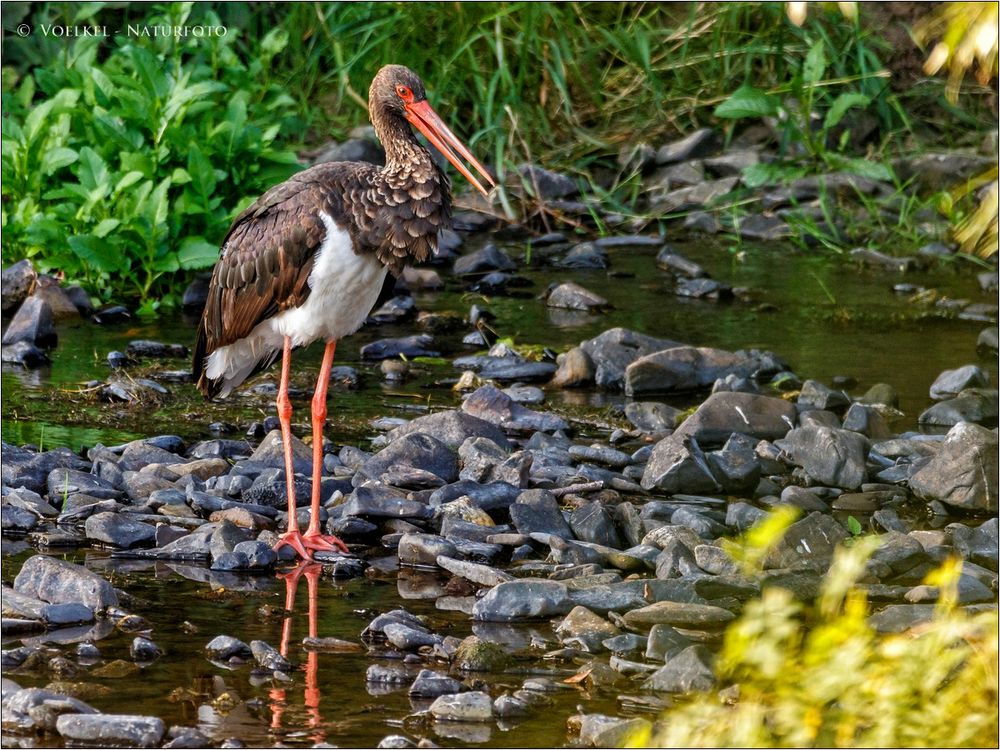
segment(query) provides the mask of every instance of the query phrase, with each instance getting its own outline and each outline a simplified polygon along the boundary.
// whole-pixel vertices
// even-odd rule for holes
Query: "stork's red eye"
[[[396,92],[398,96],[402,99],[407,102],[411,102],[413,99],[413,95],[412,90],[408,87],[404,85],[398,85],[396,88]]]

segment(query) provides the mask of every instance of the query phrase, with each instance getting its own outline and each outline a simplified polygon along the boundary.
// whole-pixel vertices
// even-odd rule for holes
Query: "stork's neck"
[[[426,172],[424,168],[433,165],[432,157],[426,148],[421,145],[407,122],[399,117],[384,114],[373,118],[373,126],[385,152],[386,159],[385,172],[397,173],[417,170]]]

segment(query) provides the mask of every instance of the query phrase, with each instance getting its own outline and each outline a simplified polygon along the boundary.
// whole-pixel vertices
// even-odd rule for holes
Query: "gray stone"
[[[582,347],[574,347],[557,358],[558,368],[551,381],[551,386],[563,388],[585,386],[594,383],[595,367],[590,357]]]
[[[878,633],[899,633],[921,624],[928,622],[934,617],[935,605],[931,604],[894,604],[886,607],[868,618],[869,625]]]
[[[39,297],[31,296],[26,299],[17,310],[7,327],[0,342],[4,347],[23,341],[34,344],[43,348],[54,346],[57,339],[52,311],[48,303]]]
[[[487,565],[465,561],[439,555],[437,559],[438,566],[457,576],[461,577],[473,583],[484,586],[492,587],[504,582],[515,580],[512,576],[502,571]]]
[[[620,634],[620,630],[612,623],[583,606],[575,606],[554,630],[564,645],[591,653],[597,653],[604,650],[603,641]]]
[[[573,604],[566,586],[562,583],[554,581],[523,579],[499,584],[492,589],[481,599],[476,602],[473,609],[473,620],[491,622],[513,622],[554,616],[568,613],[572,608]]]
[[[970,388],[963,391],[956,397],[942,401],[933,405],[920,414],[918,420],[921,425],[951,426],[963,421],[985,424],[996,422],[1000,413],[1000,402],[997,389]]]
[[[457,557],[457,550],[453,544],[440,536],[432,534],[418,533],[407,533],[400,538],[397,553],[401,565],[425,567],[436,567],[437,556]]]
[[[419,334],[406,337],[380,339],[365,345],[361,349],[361,358],[365,361],[378,361],[391,358],[405,357],[411,359],[418,357],[440,357],[440,352],[431,348],[434,344],[433,336],[426,334]]]
[[[688,419],[679,426],[674,434],[694,436],[701,445],[722,444],[737,432],[757,439],[772,440],[782,437],[793,427],[796,416],[795,405],[781,399],[748,393],[730,392],[718,392],[709,396]]]
[[[682,434],[678,431],[656,443],[645,468],[640,483],[645,490],[657,488],[671,494],[682,492],[695,494],[705,492],[713,492],[721,490],[721,485],[714,476],[709,465],[696,440],[690,436]]]
[[[996,513],[998,508],[997,488],[998,484],[998,440],[995,433],[982,427],[961,421],[950,430],[940,450],[925,464],[910,477],[909,484],[911,490],[919,497],[926,500],[938,500],[948,505],[966,510]]]
[[[673,164],[712,154],[717,150],[720,144],[719,138],[715,131],[709,128],[701,128],[680,140],[663,145],[657,150],[656,161],[657,165]]]
[[[422,669],[410,687],[408,693],[411,697],[426,698],[435,697],[448,694],[455,694],[461,691],[462,687],[461,683],[455,679],[429,669]]]
[[[595,381],[598,386],[610,390],[623,390],[625,369],[635,360],[648,354],[681,345],[677,342],[665,339],[660,339],[623,328],[613,328],[592,339],[582,342],[580,346],[596,366]]]
[[[577,539],[619,549],[623,546],[614,524],[610,511],[599,501],[593,501],[580,507],[570,515],[569,523],[572,531]]]
[[[158,645],[148,638],[136,636],[130,645],[130,654],[133,660],[142,662],[151,661],[161,656],[163,652]]]
[[[425,646],[433,646],[443,641],[442,637],[429,632],[423,627],[414,627],[408,624],[389,622],[382,629],[388,643],[401,650],[413,650]]]
[[[95,610],[101,610],[108,606],[118,606],[118,598],[111,584],[98,575],[79,565],[44,555],[34,555],[25,562],[14,581],[13,587],[15,591],[52,603],[81,603]]]
[[[25,688],[13,691],[11,695],[4,695],[2,710],[2,723],[5,730],[23,733],[50,733],[56,730],[59,717],[63,715],[76,715],[97,714],[96,709],[77,699],[50,690],[38,688]]]
[[[940,373],[930,388],[930,398],[937,400],[951,399],[967,388],[974,387],[987,387],[989,383],[989,375],[977,365],[970,364],[953,370],[946,370]]]
[[[516,432],[554,431],[568,429],[568,423],[561,417],[529,409],[516,402],[501,390],[491,385],[484,385],[465,398],[461,408],[463,412],[492,424],[498,424],[505,430]]]
[[[455,260],[453,270],[458,276],[484,274],[493,271],[514,271],[517,267],[513,260],[504,252],[491,243],[479,250],[462,256]]]
[[[262,570],[272,568],[277,561],[277,555],[271,547],[264,542],[257,540],[248,540],[237,543],[233,548],[233,553],[237,554],[241,554],[246,557],[249,568]]]
[[[638,718],[624,718],[608,716],[597,714],[585,714],[580,716],[579,745],[586,747],[603,747],[607,748],[622,747],[632,738],[646,735],[651,728],[651,723],[648,719]]]
[[[565,256],[558,261],[558,266],[566,268],[601,269],[607,268],[608,264],[607,253],[602,249],[589,242],[585,242],[576,245],[569,250]]]
[[[598,311],[609,307],[608,300],[573,282],[565,282],[547,291],[544,299],[547,307],[583,311]]]
[[[244,660],[251,658],[252,654],[250,647],[245,643],[233,637],[224,635],[219,635],[212,639],[204,648],[209,659],[224,661],[228,661],[233,658]]]
[[[534,532],[539,532],[556,535],[565,539],[573,539],[573,532],[560,511],[558,503],[554,495],[550,491],[537,489],[523,491],[518,497],[517,502],[511,505],[509,509],[512,522],[519,533],[529,535]]]
[[[757,486],[761,473],[760,463],[755,452],[756,440],[740,433],[734,433],[720,450],[705,455],[713,476],[727,494],[743,494],[750,493]]]
[[[389,440],[394,441],[410,433],[419,432],[430,435],[450,448],[457,450],[468,437],[483,437],[492,441],[508,452],[512,447],[502,429],[497,425],[458,410],[448,410],[419,417],[389,432]]]
[[[845,430],[825,427],[801,427],[789,432],[787,436],[776,443],[788,456],[791,462],[802,467],[807,474],[818,483],[848,489],[858,489],[866,478],[866,460],[869,449],[869,441],[863,435]]]
[[[765,568],[787,568],[803,560],[819,563],[831,560],[837,545],[849,537],[847,530],[832,517],[817,511],[789,526],[782,538],[768,553],[765,560]]]
[[[649,631],[646,641],[645,658],[665,662],[678,654],[691,645],[690,639],[683,635],[670,625],[662,624],[654,624]]]
[[[799,405],[816,409],[836,411],[845,407],[851,403],[850,397],[842,391],[832,389],[817,381],[809,379],[804,382],[801,388],[798,400]]]
[[[566,175],[546,169],[532,163],[523,163],[517,167],[522,181],[529,195],[545,201],[572,197],[579,193],[579,189],[575,181]]]
[[[85,532],[88,539],[123,549],[129,549],[140,546],[152,546],[155,542],[155,526],[131,519],[123,514],[104,512],[88,517],[85,522]]]
[[[58,732],[64,739],[108,746],[155,747],[159,745],[165,733],[165,727],[163,721],[157,717],[114,714],[66,714],[59,717],[56,726]]]
[[[717,606],[687,602],[659,601],[652,604],[627,612],[622,619],[629,628],[642,629],[658,624],[665,624],[686,629],[699,630],[715,630],[723,627],[736,617],[732,612]]]
[[[419,432],[410,432],[392,440],[384,449],[364,463],[358,474],[376,481],[385,481],[383,477],[404,467],[420,470],[431,474],[441,479],[444,484],[458,479],[458,464],[456,456],[448,446],[430,435]],[[355,483],[359,483],[356,474]]]
[[[292,667],[291,663],[276,649],[272,646],[261,640],[253,640],[250,644],[251,653],[259,666],[264,669],[271,671],[279,671],[284,673],[288,673]]]
[[[26,341],[19,341],[13,344],[3,346],[0,350],[0,361],[11,364],[15,364],[28,369],[36,369],[50,364],[51,360],[44,352],[33,343]]]
[[[470,691],[470,692],[439,696],[432,704],[429,709],[432,716],[439,721],[474,722],[486,722],[492,720],[493,703],[488,693],[478,691]]]
[[[629,402],[625,408],[625,416],[636,428],[645,433],[652,434],[666,433],[673,430],[681,411],[675,408],[659,402]]]
[[[667,660],[666,664],[651,675],[643,685],[643,689],[675,693],[711,690],[715,683],[715,677],[711,666],[712,656],[703,645],[692,645]]]
[[[5,317],[9,315],[19,307],[31,292],[37,279],[37,273],[29,259],[23,259],[3,269],[0,279],[0,306]]]

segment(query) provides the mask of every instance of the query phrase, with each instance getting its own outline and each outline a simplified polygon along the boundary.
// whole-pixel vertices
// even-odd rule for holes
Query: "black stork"
[[[387,157],[384,168],[361,162],[323,163],[303,171],[269,190],[236,218],[223,242],[220,257],[214,269],[194,348],[193,375],[206,398],[225,397],[248,377],[271,365],[280,355],[282,363],[276,404],[283,442],[288,504],[288,524],[275,549],[289,544],[303,559],[312,559],[312,551],[348,549],[337,537],[321,534],[319,523],[320,488],[323,458],[323,431],[327,414],[327,390],[337,341],[359,329],[377,302],[390,273],[398,277],[406,263],[426,261],[436,249],[438,231],[450,223],[450,181],[408,125],[412,125],[485,196],[488,192],[461,161],[466,159],[491,186],[494,180],[429,105],[422,80],[404,65],[386,65],[376,74],[369,91],[369,116]],[[322,339],[327,343],[311,405],[313,452],[311,514],[308,529],[302,534],[297,521],[291,448],[291,405],[288,394],[292,350]]]

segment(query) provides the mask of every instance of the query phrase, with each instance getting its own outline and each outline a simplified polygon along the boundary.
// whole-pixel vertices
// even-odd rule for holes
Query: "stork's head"
[[[452,132],[429,104],[423,83],[413,71],[402,65],[387,65],[379,70],[372,82],[369,92],[369,108],[373,122],[380,116],[403,118],[416,128],[472,185],[484,195],[488,195],[487,191],[461,160],[468,161],[491,186],[495,186],[494,180],[463,143]]]

